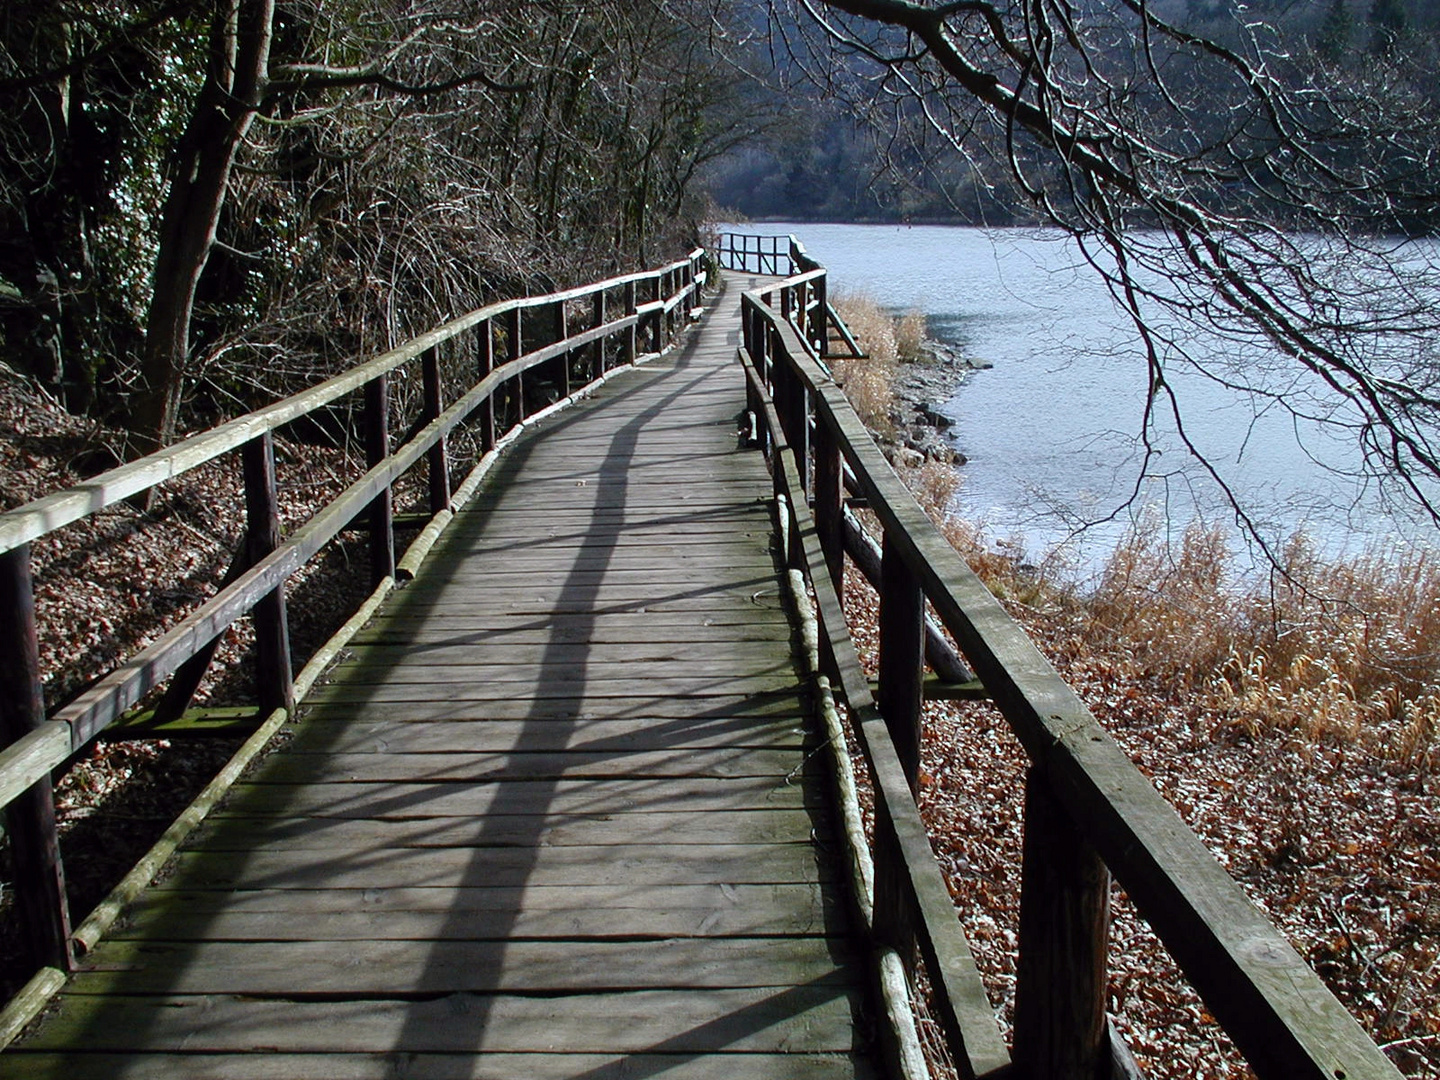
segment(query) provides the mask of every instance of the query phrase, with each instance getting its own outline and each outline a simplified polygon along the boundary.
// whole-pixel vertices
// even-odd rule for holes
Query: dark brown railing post
[[[372,585],[394,575],[395,563],[393,529],[393,493],[389,484],[371,503],[369,514],[371,572]],[[365,385],[365,445],[367,468],[374,468],[389,456],[389,411],[388,374],[381,374]]]
[[[592,369],[590,375],[590,382],[601,378],[605,372],[605,353],[607,345],[606,337],[597,337],[592,346]],[[592,329],[598,329],[606,324],[606,300],[605,289],[597,289],[592,296]]]
[[[918,580],[887,533],[883,545],[878,629],[879,645],[879,683],[877,702],[899,756],[912,792],[918,791],[923,693],[924,595]]]
[[[256,689],[262,716],[280,707],[293,713],[295,704],[285,591],[283,583],[256,603],[252,613],[256,637]],[[268,431],[244,445],[242,453],[247,512],[247,561],[252,566],[279,548],[280,536],[273,437]]]
[[[507,324],[507,362],[513,362],[521,356],[523,351],[522,335],[523,331],[522,308],[517,306],[508,313]],[[522,423],[525,418],[525,382],[524,373],[519,373],[511,380],[512,392],[517,404],[516,423]]]
[[[477,345],[478,357],[477,370],[478,380],[482,380],[491,373],[494,367],[494,337],[492,320],[486,319],[477,328]],[[489,452],[494,446],[496,441],[494,391],[485,396],[479,410],[480,435],[482,452]]]
[[[568,336],[567,317],[565,301],[561,300],[552,305],[551,317],[552,321],[551,330],[553,343],[563,342]],[[571,375],[570,366],[572,357],[570,351],[560,353],[555,362],[561,374],[562,397],[569,397],[571,390]]]
[[[828,285],[826,276],[821,276],[814,282],[815,316],[811,324],[811,340],[817,356],[824,358],[828,352],[827,314],[828,310]]]
[[[900,841],[886,801],[878,798],[875,803],[873,925],[873,932],[877,943],[893,948],[909,971],[913,971],[917,960],[916,911],[913,895],[908,887],[909,878]]]
[[[638,354],[638,335],[639,331],[638,322],[632,321],[625,336],[624,353],[623,359],[626,364],[633,365],[636,361]],[[637,314],[638,305],[637,298],[637,283],[633,280],[625,282],[624,297],[626,316],[633,320]]]
[[[1062,1080],[1093,1080],[1102,1075],[1102,1064],[1110,1060],[1105,1004],[1109,914],[1109,872],[1090,844],[1076,828],[1054,798],[1037,768],[1030,768],[1026,791],[1013,1058],[1021,1076]]]
[[[832,430],[824,422],[818,411],[814,433],[814,512],[817,534],[837,596],[843,600],[844,592],[844,555],[843,466],[840,448]]]
[[[52,786],[48,776],[34,784],[8,807],[7,822],[11,843],[16,899],[32,961],[36,967],[52,966],[68,972],[72,967],[71,926],[57,835]],[[40,673],[32,578],[30,545],[26,544],[0,555],[0,745],[9,745],[45,722],[45,705]]]
[[[447,434],[442,435],[439,440],[427,453],[429,481],[429,502],[431,514],[436,514],[449,507],[451,495]],[[423,421],[427,425],[437,419],[443,410],[442,391],[438,345],[425,351],[421,358],[422,367]]]

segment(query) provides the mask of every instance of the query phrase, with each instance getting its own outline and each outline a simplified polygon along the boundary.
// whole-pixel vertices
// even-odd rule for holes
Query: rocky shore
[[[986,369],[992,365],[967,358],[954,346],[929,340],[925,344],[920,360],[899,362],[892,388],[896,399],[890,415],[896,432],[892,438],[878,437],[883,449],[891,462],[914,468],[928,461],[964,466],[966,458],[955,446],[948,433],[954,421],[941,411],[945,403],[974,371]]]

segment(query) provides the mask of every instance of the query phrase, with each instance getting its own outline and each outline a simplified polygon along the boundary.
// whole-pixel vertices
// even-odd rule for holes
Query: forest
[[[71,412],[122,423],[130,432],[129,456],[258,405],[483,302],[636,267],[692,243],[703,210],[697,178],[705,165],[766,126],[773,105],[685,11],[667,3],[576,0],[321,3],[317,0],[106,0],[49,4],[8,3],[0,28],[0,344],[6,363],[57,397]]]

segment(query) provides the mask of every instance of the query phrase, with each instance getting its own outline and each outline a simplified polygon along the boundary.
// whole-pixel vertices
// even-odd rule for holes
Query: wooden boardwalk
[[[289,743],[250,773],[74,978],[40,1027],[0,1059],[4,1076],[211,1078],[870,1077],[863,962],[848,939],[840,872],[774,558],[769,480],[757,453],[739,446],[738,290],[733,283],[719,310],[683,349],[607,384],[591,402],[558,416],[515,446],[482,493],[458,516],[420,577],[396,594],[310,699]]]

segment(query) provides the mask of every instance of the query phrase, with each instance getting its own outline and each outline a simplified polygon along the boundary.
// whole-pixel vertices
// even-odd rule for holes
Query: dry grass
[[[873,298],[860,294],[832,294],[831,302],[868,354],[864,359],[835,358],[830,361],[835,377],[863,422],[874,432],[892,438],[896,430],[893,414],[895,404],[894,383],[896,366],[900,358],[895,321]]]
[[[927,339],[927,325],[924,313],[917,309],[911,309],[903,315],[893,320],[896,348],[899,359],[905,362],[916,362],[924,358]]]
[[[1303,536],[1293,538],[1268,580],[1248,584],[1237,581],[1222,531],[1198,525],[1189,528],[1177,550],[1168,549],[1153,530],[1138,530],[1113,553],[1097,591],[1084,603],[1091,635],[1111,650],[1122,648],[1135,678],[1154,679],[1177,695],[1198,693],[1216,725],[1237,725],[1251,734],[1263,727],[1276,727],[1312,738],[1354,741],[1381,758],[1416,764],[1435,754],[1440,710],[1440,559],[1425,551],[1379,550],[1351,559],[1325,560]]]

